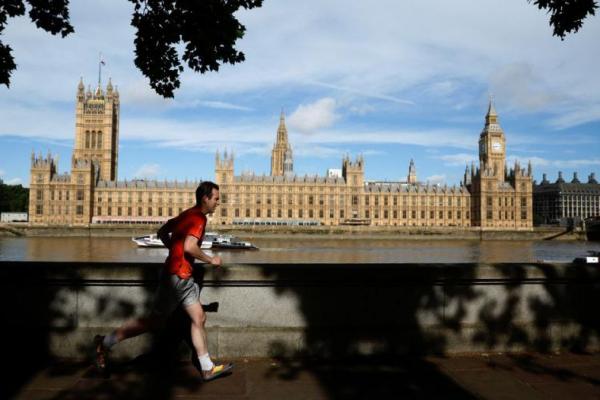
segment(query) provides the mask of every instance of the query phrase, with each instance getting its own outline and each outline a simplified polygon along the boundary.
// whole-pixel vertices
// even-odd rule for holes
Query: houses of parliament
[[[418,181],[414,161],[410,162],[406,180],[394,182],[373,182],[365,179],[365,161],[362,156],[352,159],[346,155],[342,160],[341,170],[331,170],[324,176],[299,175],[294,172],[292,148],[282,112],[272,152],[270,175],[235,174],[233,153],[217,153],[215,159],[215,181],[220,187],[221,205],[210,219],[212,225],[273,225],[296,226],[324,225],[331,226],[348,225],[434,227],[476,227],[493,230],[532,230],[532,176],[531,165],[523,169],[518,163],[509,169],[506,163],[506,139],[492,101],[490,101],[479,141],[479,165],[467,166],[462,181],[458,186],[432,185]],[[80,80],[76,94],[75,137],[70,173],[58,173],[58,159],[50,154],[46,156],[31,154],[29,222],[36,225],[86,226],[92,224],[126,224],[161,223],[194,205],[197,181],[118,180],[118,151],[120,108],[119,92],[110,81],[104,89],[100,85],[93,91]]]

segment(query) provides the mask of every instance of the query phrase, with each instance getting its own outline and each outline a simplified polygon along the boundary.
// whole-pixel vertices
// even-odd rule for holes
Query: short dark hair
[[[202,197],[207,196],[209,200],[211,197],[212,199],[212,193],[213,189],[219,190],[219,186],[213,182],[209,181],[203,181],[198,187],[195,194],[196,198],[196,204],[199,205],[201,204]]]

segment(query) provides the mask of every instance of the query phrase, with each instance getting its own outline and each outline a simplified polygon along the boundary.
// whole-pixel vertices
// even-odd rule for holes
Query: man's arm
[[[172,231],[172,227],[175,219],[173,218],[169,219],[164,225],[163,224],[157,232],[157,236],[163,243],[167,248],[170,248],[171,242],[170,235]]]
[[[184,251],[200,261],[217,266],[220,266],[222,262],[220,257],[218,256],[211,257],[202,251],[200,245],[198,238],[194,236],[188,235],[184,242]]]

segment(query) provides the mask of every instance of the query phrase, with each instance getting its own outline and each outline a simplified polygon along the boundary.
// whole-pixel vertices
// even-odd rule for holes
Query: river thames
[[[536,240],[530,241],[488,240],[484,241],[470,240],[413,240],[386,238],[346,238],[326,236],[296,237],[289,235],[282,238],[248,236],[240,238],[250,241],[261,249],[253,251],[241,250],[209,250],[214,254],[219,254],[225,264],[242,263],[464,263],[481,262],[485,263],[546,261],[551,262],[570,262],[576,257],[585,256],[589,250],[600,251],[600,242],[570,241],[550,241]],[[111,261],[116,262],[162,262],[168,253],[166,249],[138,248],[129,238],[123,237],[114,238],[66,237],[55,238],[43,237],[20,237],[14,238],[2,237],[0,241],[0,261],[70,261],[93,262]]]

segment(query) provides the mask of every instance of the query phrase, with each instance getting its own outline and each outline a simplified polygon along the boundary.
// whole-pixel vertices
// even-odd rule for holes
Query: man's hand
[[[210,264],[214,265],[218,267],[220,267],[222,264],[222,260],[220,256],[215,256],[211,258],[211,260]]]

